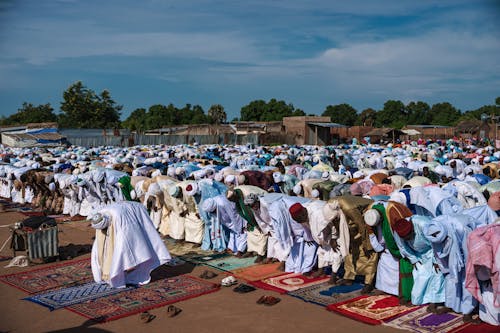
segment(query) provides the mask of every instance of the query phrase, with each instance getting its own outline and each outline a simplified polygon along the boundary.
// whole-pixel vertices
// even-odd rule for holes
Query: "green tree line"
[[[217,124],[227,122],[227,114],[222,104],[214,104],[206,111],[199,105],[186,104],[183,108],[170,104],[166,105],[156,104],[146,108],[140,108],[133,110],[125,120],[120,120],[123,107],[115,102],[107,90],[97,93],[78,80],[64,91],[59,113],[55,113],[53,108],[49,103],[36,106],[30,103],[24,102],[17,112],[7,117],[0,117],[0,125],[7,126],[41,122],[57,122],[60,128],[126,128],[136,131],[143,131],[165,127],[188,124]],[[423,101],[413,101],[406,104],[399,100],[387,100],[381,110],[370,108],[362,110],[357,110],[347,103],[326,106],[321,115],[329,117],[333,122],[349,126],[357,125],[400,128],[406,125],[454,125],[463,120],[481,119],[482,115],[493,116],[500,116],[500,97],[496,97],[495,104],[485,105],[475,110],[470,110],[462,112],[450,103],[444,102],[431,105]],[[235,118],[231,121],[281,121],[283,117],[294,116],[306,116],[305,112],[289,103],[272,98],[268,101],[260,100],[252,101],[241,108],[239,119]]]

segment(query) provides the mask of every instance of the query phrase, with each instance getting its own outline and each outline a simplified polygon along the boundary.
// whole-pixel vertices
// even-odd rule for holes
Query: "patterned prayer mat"
[[[399,301],[397,297],[390,295],[382,295],[370,296],[364,295],[353,299],[333,304],[327,306],[327,310],[329,310],[343,315],[350,318],[372,325],[379,325],[386,321],[395,317],[415,310],[419,308],[418,306],[407,307],[399,305]]]
[[[303,288],[323,283],[329,280],[329,277],[310,277],[297,273],[286,273],[281,275],[269,278],[264,279],[259,281],[254,281],[248,282],[251,284],[259,288],[269,290],[275,291],[280,293],[284,293],[297,290]]]
[[[228,255],[230,256],[225,256],[220,258],[206,261],[204,264],[221,270],[228,271],[232,271],[236,269],[242,268],[255,265],[255,258],[251,257],[247,258],[239,258],[234,256]]]
[[[135,287],[119,288],[114,288],[106,284],[92,282],[82,285],[59,289],[41,294],[31,296],[23,299],[42,305],[49,308],[51,311],[57,309],[97,298],[115,294],[128,290],[135,289]]]
[[[232,273],[239,278],[244,279],[248,281],[256,281],[272,277],[283,274],[283,272],[277,269],[281,263],[277,263],[263,264],[259,264],[252,266],[232,270]]]
[[[67,307],[67,309],[71,311],[98,322],[110,321],[145,311],[209,293],[217,291],[220,287],[216,284],[201,280],[188,275],[177,276],[155,281],[135,289],[124,291],[120,293],[87,301]]]
[[[358,283],[354,283],[350,286],[333,286],[327,283],[323,283],[319,284],[289,292],[287,293],[294,297],[301,299],[306,302],[309,302],[323,306],[348,300],[360,296],[360,291],[363,287],[363,285]]]
[[[0,276],[0,281],[1,281],[26,292],[31,293],[37,293],[62,287],[84,284],[93,280],[90,259],[86,258],[75,261],[69,261],[59,264],[23,272]]]
[[[210,253],[206,254],[188,254],[180,256],[179,257],[183,260],[196,264],[205,264],[210,261],[223,258],[229,257],[229,254],[225,253]]]
[[[21,209],[19,212],[24,215],[29,217],[38,216],[45,216],[45,212],[43,211],[28,209],[30,210],[25,210]]]
[[[463,323],[463,316],[452,312],[443,314],[438,314],[428,313],[425,305],[424,307],[403,315],[384,323],[385,325],[418,333],[429,333],[427,332],[444,333],[449,332],[460,327],[467,325]],[[480,330],[475,332],[481,332]]]

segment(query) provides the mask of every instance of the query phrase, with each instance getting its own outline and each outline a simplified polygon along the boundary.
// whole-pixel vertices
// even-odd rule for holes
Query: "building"
[[[283,117],[283,124],[286,134],[292,136],[294,140],[294,144],[301,145],[330,145],[338,143],[338,136],[332,135],[331,130],[337,128],[347,128],[347,126],[331,122],[331,117],[313,116],[299,116],[297,117]]]
[[[58,132],[57,123],[31,123],[26,125],[1,129],[1,141],[3,145],[13,147],[19,147],[23,148],[28,147],[46,147],[57,146],[65,143],[67,139]]]

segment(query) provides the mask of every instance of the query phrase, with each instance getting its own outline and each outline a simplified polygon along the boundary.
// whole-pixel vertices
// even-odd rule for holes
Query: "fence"
[[[259,143],[259,134],[237,135],[233,133],[228,133],[217,135],[148,135],[132,133],[127,130],[120,130],[117,132],[112,130],[84,129],[63,129],[58,132],[66,138],[69,144],[86,147],[109,146],[118,146],[125,147],[137,145],[169,145],[192,144],[197,143],[202,145],[207,144],[245,144],[250,143],[255,144]]]

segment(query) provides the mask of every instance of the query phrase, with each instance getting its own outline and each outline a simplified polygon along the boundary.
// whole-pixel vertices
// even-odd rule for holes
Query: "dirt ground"
[[[96,324],[79,315],[64,309],[50,311],[45,307],[21,299],[28,295],[20,290],[0,282],[0,332],[24,332],[28,333],[47,332],[131,332],[136,333],[141,331],[150,332],[216,332],[220,333],[227,332],[346,332],[350,333],[403,332],[386,326],[371,326],[332,313],[319,306],[293,297],[259,289],[246,294],[234,293],[232,289],[223,287],[219,291],[176,303],[174,304],[183,310],[178,316],[171,318],[167,316],[167,306],[149,310],[157,317],[147,325],[141,322],[138,314],[101,324]],[[72,222],[60,225],[59,241],[61,247],[70,244],[91,245],[94,233],[87,222]],[[12,212],[0,213],[0,245],[10,236],[7,226],[25,218],[23,214]],[[170,274],[188,273],[199,276],[205,268],[198,266],[184,265],[174,268],[168,267]],[[260,305],[255,302],[263,295],[271,295],[281,298],[281,302],[273,306]],[[0,261],[0,275],[33,269],[33,266],[22,268],[5,268],[9,261]],[[8,244],[0,253],[3,256],[13,256]],[[220,276],[209,281],[220,283]],[[76,259],[90,256],[86,254]],[[35,267],[45,267],[40,264]]]

